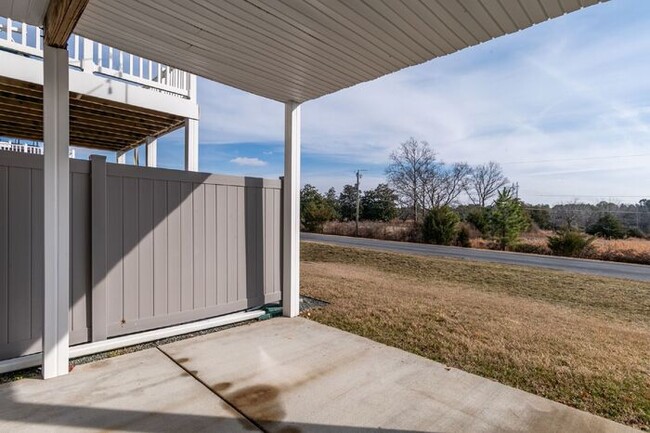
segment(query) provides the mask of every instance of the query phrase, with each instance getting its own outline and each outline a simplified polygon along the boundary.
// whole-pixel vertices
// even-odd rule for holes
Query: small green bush
[[[490,234],[499,242],[500,250],[505,250],[512,245],[516,243],[521,233],[529,228],[530,222],[524,209],[521,200],[514,196],[513,189],[503,188],[489,211],[489,228]]]
[[[308,232],[315,232],[322,233],[323,227],[326,222],[335,219],[335,214],[332,208],[326,204],[321,202],[310,202],[305,205],[301,211],[301,217],[303,225]]]
[[[551,254],[551,251],[547,245],[543,245],[523,243],[517,243],[510,246],[510,251],[524,253],[532,254],[547,255]]]
[[[548,238],[548,248],[552,251],[553,255],[573,257],[583,257],[589,253],[592,248],[593,238],[588,237],[577,231],[567,229],[556,233],[555,235]]]
[[[626,229],[618,218],[611,214],[604,214],[594,223],[588,226],[585,230],[587,234],[598,236],[609,239],[621,239],[625,237],[627,233]]]
[[[471,224],[482,234],[488,234],[488,217],[489,211],[485,208],[474,208],[468,212],[466,217],[466,221]]]
[[[442,245],[449,245],[455,240],[460,218],[457,213],[447,206],[432,208],[426,215],[422,225],[422,233],[424,242]]]
[[[626,236],[628,237],[645,239],[645,235],[640,229],[635,227],[628,228]]]
[[[469,228],[465,225],[462,225],[458,231],[456,238],[456,245],[462,247],[467,248],[471,247],[471,243],[470,240],[471,240]]]

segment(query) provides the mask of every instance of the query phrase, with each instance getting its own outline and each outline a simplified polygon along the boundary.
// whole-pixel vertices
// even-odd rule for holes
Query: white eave
[[[194,0],[181,2],[168,0],[91,0],[74,31],[79,34],[138,55],[156,60],[249,92],[283,102],[303,102],[498,37],[599,2],[599,0],[344,0]]]
[[[38,26],[42,26],[49,2],[49,0],[2,0],[0,3],[0,16],[4,17],[8,17],[14,20],[28,24]]]

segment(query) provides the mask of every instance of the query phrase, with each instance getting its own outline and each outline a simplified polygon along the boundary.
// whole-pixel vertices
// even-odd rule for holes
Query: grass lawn
[[[309,317],[315,321],[357,334],[508,385],[638,428],[650,430],[650,283],[636,282],[533,268],[449,259],[430,258],[339,247],[307,242],[302,244],[301,290],[303,294],[331,302],[326,308],[309,311]]]

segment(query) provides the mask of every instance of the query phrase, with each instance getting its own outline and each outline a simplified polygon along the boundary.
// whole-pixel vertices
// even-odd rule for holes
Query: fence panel
[[[89,161],[71,160],[70,301],[70,341],[71,345],[222,315],[280,300],[281,214],[281,181],[108,164],[103,157],[94,157]],[[43,156],[0,151],[0,360],[40,352],[43,309]]]
[[[111,337],[225,314],[280,300],[280,181],[217,175],[112,164],[107,164],[106,196],[107,284],[107,336]]]
[[[43,314],[43,235],[44,231],[43,198],[43,156],[5,152],[0,152],[0,359],[5,359],[40,352]],[[89,341],[90,319],[90,249],[89,162],[72,160],[71,165],[71,257],[71,281],[70,345]]]

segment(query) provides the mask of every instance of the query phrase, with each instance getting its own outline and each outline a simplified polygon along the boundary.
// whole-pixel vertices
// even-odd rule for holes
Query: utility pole
[[[360,182],[361,176],[362,178],[361,172],[367,170],[357,170],[356,173],[356,217],[355,232],[355,236],[359,237],[359,224],[360,204]]]

